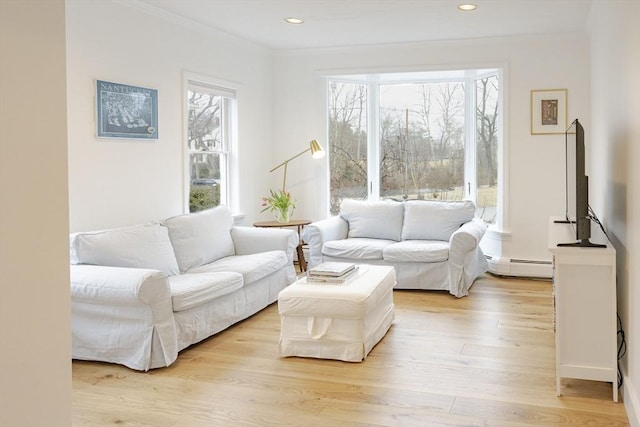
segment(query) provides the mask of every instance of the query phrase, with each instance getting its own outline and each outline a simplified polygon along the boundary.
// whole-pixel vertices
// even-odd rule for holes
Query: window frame
[[[226,205],[233,212],[237,202],[235,194],[237,194],[238,173],[237,168],[238,162],[237,158],[238,112],[238,106],[237,97],[238,87],[235,83],[200,74],[184,71],[183,76],[183,136],[182,141],[183,163],[183,213],[190,213],[189,201],[191,186],[191,156],[194,152],[216,154],[221,156],[220,165],[220,198],[219,205]],[[205,92],[217,96],[223,97],[223,105],[221,129],[223,147],[217,150],[205,151],[192,151],[189,146],[189,92],[194,90]]]
[[[367,89],[367,148],[368,173],[367,182],[368,201],[380,200],[380,174],[379,161],[380,145],[379,122],[379,101],[380,85],[397,83],[412,84],[443,82],[462,82],[465,88],[465,132],[464,199],[470,200],[476,203],[478,195],[476,122],[476,82],[487,76],[497,76],[499,83],[498,98],[499,108],[497,142],[497,210],[494,222],[489,224],[490,228],[503,229],[505,216],[504,191],[505,191],[504,178],[507,172],[507,166],[502,162],[506,152],[503,143],[505,116],[508,110],[505,104],[505,66],[497,65],[450,69],[451,73],[461,73],[460,77],[447,77],[427,78],[431,73],[440,74],[450,72],[445,70],[419,72],[360,74],[325,74],[325,94],[330,90],[330,85],[334,82],[354,84],[365,84]],[[330,200],[331,188],[327,187],[327,200]],[[331,171],[327,169],[327,181],[331,180]],[[327,96],[327,107],[325,111],[329,112],[329,97]],[[325,118],[328,130],[329,120],[328,114]],[[331,204],[327,203],[327,209]]]

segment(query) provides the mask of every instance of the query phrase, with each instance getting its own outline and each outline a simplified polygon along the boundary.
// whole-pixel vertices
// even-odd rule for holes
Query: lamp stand
[[[280,164],[271,169],[270,172],[273,172],[279,168],[283,166],[284,166],[284,175],[283,180],[282,191],[285,192],[286,185],[287,169],[288,163],[293,160],[309,151],[311,151],[311,148],[309,148],[305,150],[288,159],[284,161]]]
[[[287,167],[289,162],[293,160],[310,151],[314,159],[318,159],[323,157],[325,155],[324,151],[316,139],[310,141],[310,147],[306,149],[292,157],[288,159],[271,169],[270,172],[273,172],[284,165],[284,174],[283,181],[282,192],[286,192],[286,187]]]

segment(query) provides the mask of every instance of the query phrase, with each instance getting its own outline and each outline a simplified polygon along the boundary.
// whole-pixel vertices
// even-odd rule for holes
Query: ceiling
[[[472,0],[478,7],[474,12],[460,12],[456,5],[467,1],[459,0],[127,0],[126,4],[134,4],[151,12],[214,29],[274,50],[300,49],[461,39],[543,34],[585,31],[591,0]],[[284,18],[291,16],[303,19],[305,24],[295,25],[285,23]]]

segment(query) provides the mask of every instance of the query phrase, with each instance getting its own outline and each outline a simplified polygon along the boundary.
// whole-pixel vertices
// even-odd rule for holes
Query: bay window
[[[343,76],[328,78],[328,125],[330,184],[330,212],[337,215],[341,200],[345,198],[376,200],[382,199],[405,200],[419,199],[432,200],[471,200],[477,205],[477,215],[489,223],[495,223],[498,210],[498,139],[501,134],[500,73],[498,69],[437,72]]]

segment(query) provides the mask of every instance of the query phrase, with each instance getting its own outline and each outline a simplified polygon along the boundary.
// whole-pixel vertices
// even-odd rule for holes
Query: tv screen
[[[589,204],[589,192],[588,177],[585,170],[586,156],[584,128],[576,118],[565,132],[566,165],[565,200],[566,220],[572,227],[577,241],[557,244],[560,246],[601,247],[607,247],[604,245],[590,243],[591,233],[591,212]]]
[[[576,128],[578,127],[583,128],[576,119],[565,132],[565,158],[566,162],[565,171],[565,213],[566,221],[571,224],[575,224],[576,216],[576,206],[577,208],[576,199],[577,188],[576,183],[576,177],[577,151],[576,153],[577,139]],[[582,131],[582,135],[584,135],[583,130]]]

